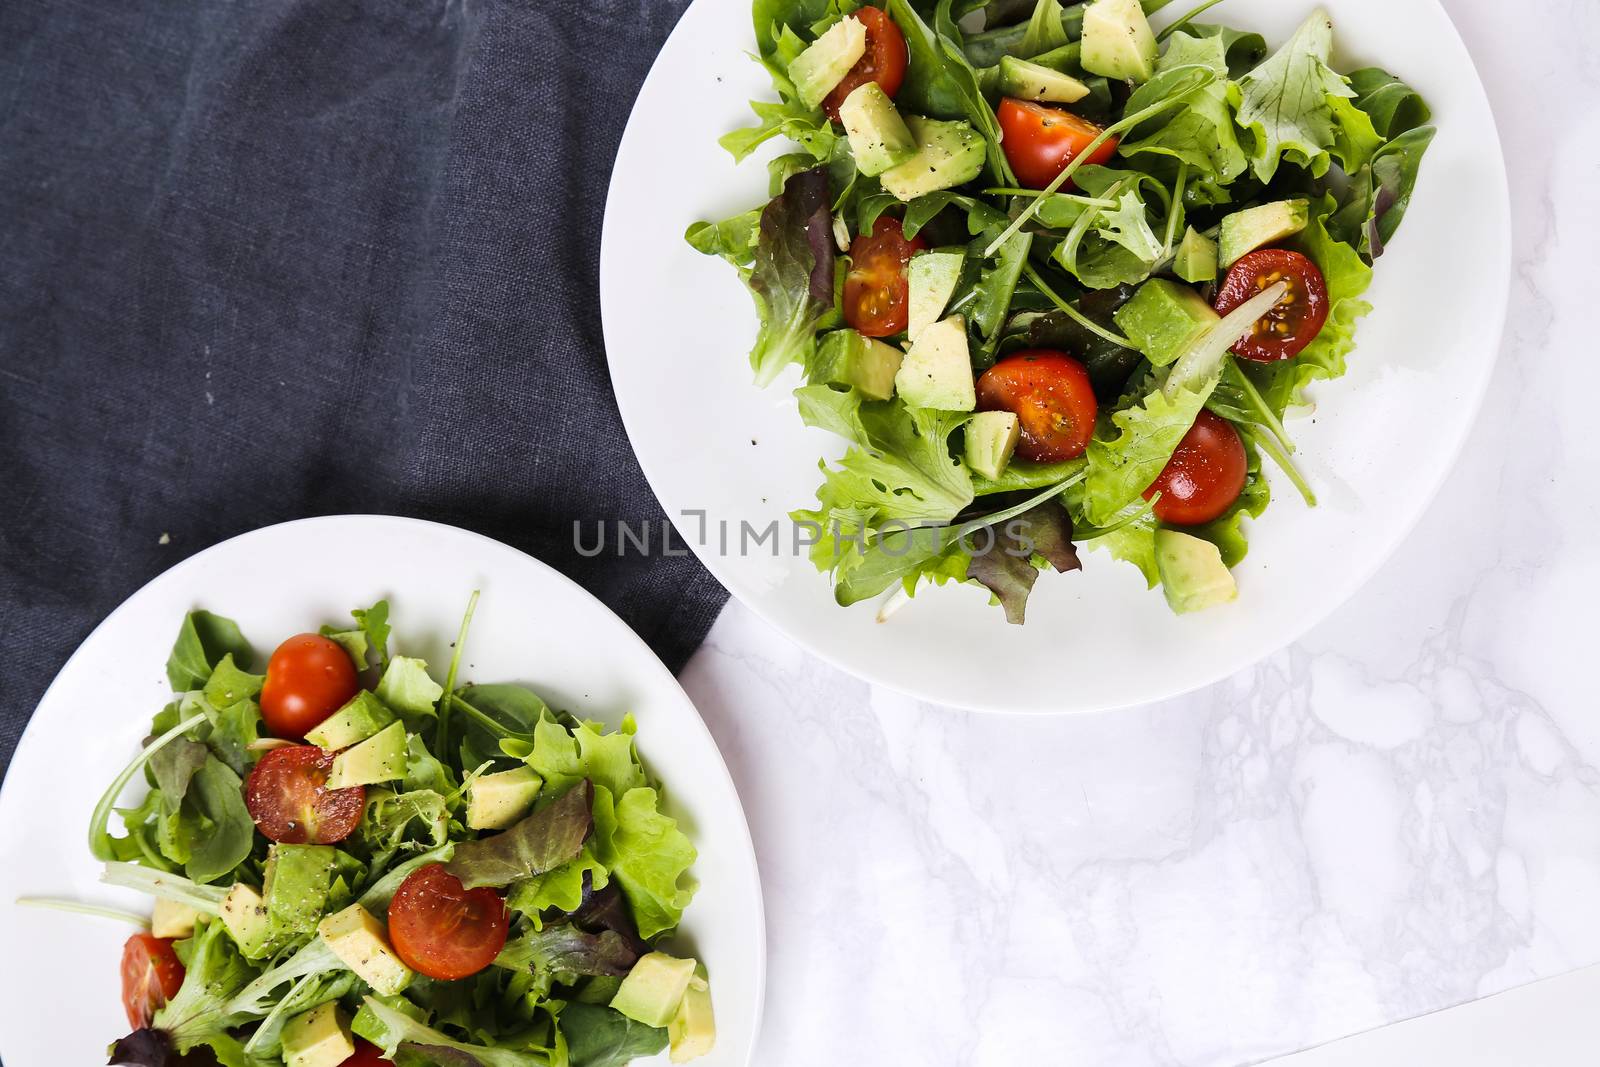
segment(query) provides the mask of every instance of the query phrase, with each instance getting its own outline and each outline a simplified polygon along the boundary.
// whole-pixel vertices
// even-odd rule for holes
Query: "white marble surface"
[[[1492,393],[1458,467],[1419,528],[1364,592],[1298,644],[1211,690],[1140,710],[1056,720],[969,716],[873,689],[807,655],[734,603],[683,676],[733,770],[751,821],[765,883],[771,957],[766,1027],[757,1063],[1204,1065],[1248,1064],[1600,961],[1600,715],[1594,604],[1600,604],[1600,418],[1592,384],[1600,367],[1593,317],[1600,291],[1600,10],[1598,0],[1445,0],[1487,82],[1509,161],[1516,241],[1510,319]]]

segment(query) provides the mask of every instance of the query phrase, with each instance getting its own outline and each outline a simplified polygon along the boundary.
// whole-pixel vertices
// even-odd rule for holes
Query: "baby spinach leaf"
[[[196,610],[186,614],[166,666],[167,676],[174,692],[183,692],[203,687],[222,658],[231,654],[235,663],[248,668],[253,661],[253,652],[233,620],[202,610]]]
[[[194,827],[189,856],[185,866],[189,878],[202,884],[214,881],[232,873],[252,852],[254,825],[244,804],[241,778],[213,754],[209,756],[192,778],[179,817]]]
[[[503,832],[479,839],[458,844],[447,869],[469,889],[481,886],[501,886],[551,870],[576,856],[594,825],[593,805],[596,792],[592,784],[584,780],[547,806],[541,808]]]
[[[634,1059],[653,1055],[663,1050],[668,1044],[668,1031],[636,1022],[606,1006],[572,1002],[562,1010],[558,1022],[567,1044],[571,1067],[624,1067]]]

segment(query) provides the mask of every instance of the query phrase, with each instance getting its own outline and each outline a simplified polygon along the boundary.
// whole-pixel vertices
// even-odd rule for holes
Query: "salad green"
[[[109,787],[93,816],[87,840],[106,881],[153,897],[149,931],[130,937],[123,959],[124,1003],[134,1030],[111,1047],[112,1064],[320,1067],[388,1063],[411,1067],[613,1067],[670,1048],[675,1063],[706,1053],[716,1037],[705,968],[656,947],[676,929],[694,894],[692,841],[662,808],[662,790],[640,761],[631,716],[615,729],[557,710],[523,685],[458,683],[466,621],[442,685],[421,658],[391,653],[387,602],[353,612],[355,625],[289,638],[257,675],[252,648],[233,621],[199,609],[185,616],[166,669],[175,696],[154,718],[145,747]],[[349,686],[317,695],[328,671],[297,672],[297,657],[330,655]],[[150,787],[134,806],[119,807],[122,792],[138,776]]]
[[[815,536],[809,553],[842,604],[952,581],[979,583],[1017,624],[1039,571],[1080,569],[1082,547],[1134,564],[1179,613],[1234,599],[1232,568],[1246,555],[1246,528],[1270,503],[1269,465],[1314,506],[1284,420],[1313,383],[1343,374],[1373,270],[1405,214],[1433,131],[1425,101],[1396,76],[1374,67],[1342,73],[1333,66],[1334,22],[1318,8],[1275,50],[1257,32],[1198,20],[1220,1],[1208,0],[1156,32],[1148,19],[1171,0],[753,0],[756,57],[770,76],[776,99],[752,102],[756,123],[721,138],[736,161],[776,138],[791,144],[767,162],[770,202],[753,211],[688,227],[690,245],[732,263],[753,294],[762,326],[749,359],[762,387],[796,365],[806,380],[795,392],[802,419],[847,441],[845,457],[823,467],[816,505],[792,512]]]

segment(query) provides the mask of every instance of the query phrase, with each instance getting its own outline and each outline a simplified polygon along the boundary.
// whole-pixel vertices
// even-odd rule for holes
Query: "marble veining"
[[[745,801],[762,869],[769,920],[770,988],[759,1063],[1202,1065],[1249,1064],[1600,961],[1600,694],[1594,671],[1600,580],[1600,451],[1592,387],[1600,362],[1593,317],[1600,278],[1600,5],[1591,0],[1538,0],[1510,8],[1493,0],[1445,0],[1487,83],[1508,157],[1516,239],[1510,317],[1491,393],[1457,469],[1408,541],[1363,592],[1299,643],[1210,690],[1142,709],[1062,719],[966,715],[874,689],[803,653],[737,603],[728,607],[683,678],[721,745]]]

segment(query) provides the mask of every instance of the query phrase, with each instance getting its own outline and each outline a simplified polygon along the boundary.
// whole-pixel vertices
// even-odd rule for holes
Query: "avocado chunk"
[[[529,767],[524,766],[507,771],[482,775],[473,780],[468,790],[467,824],[470,829],[495,830],[507,828],[528,814],[543,783],[542,778]]]
[[[914,342],[925,328],[938,320],[958,285],[965,258],[964,251],[958,249],[925,252],[914,255],[908,266],[908,338]]]
[[[1020,427],[1017,415],[1008,411],[985,411],[975,415],[965,428],[964,459],[971,470],[991,480],[1000,478],[1009,463],[1019,439]]]
[[[248,884],[240,882],[233,885],[224,898],[219,909],[219,917],[245,958],[251,960],[259,959],[271,954],[274,949],[271,923],[267,906],[260,893]]]
[[[957,314],[925,328],[909,350],[896,376],[897,391],[908,406],[915,408],[931,408],[954,411],[972,411],[977,403],[964,317]]]
[[[328,1002],[288,1020],[282,1032],[282,1048],[285,1067],[338,1067],[356,1052],[348,1022],[335,1002]]]
[[[1223,562],[1217,546],[1201,538],[1169,529],[1158,529],[1155,534],[1155,557],[1165,596],[1172,611],[1180,614],[1198,611],[1234,600],[1237,596],[1237,587],[1232,574]]]
[[[323,918],[317,928],[319,934],[332,952],[352,971],[382,996],[393,996],[401,992],[411,981],[413,973],[394,951],[389,942],[386,926],[357,902],[335,914]]]
[[[362,690],[334,714],[306,733],[305,740],[327,751],[338,751],[365,740],[397,720],[394,713],[371,692]]]
[[[655,950],[639,958],[624,979],[610,1003],[612,1008],[628,1018],[652,1027],[667,1027],[677,1013],[695,971],[695,959],[680,959]]]
[[[1158,45],[1139,0],[1094,0],[1084,11],[1080,63],[1085,71],[1115,80],[1148,81],[1153,73],[1158,54]]]
[[[1001,56],[998,67],[997,88],[1001,95],[1019,99],[1053,103],[1073,103],[1089,95],[1090,89],[1077,79],[1048,67],[1009,55]]]
[[[152,935],[158,938],[169,939],[182,939],[192,935],[200,913],[189,905],[163,898],[157,898],[154,903],[152,918]]]
[[[802,103],[808,108],[816,108],[865,54],[866,42],[866,26],[858,19],[846,17],[830,27],[789,64],[788,74]]]
[[[953,187],[972,180],[981,173],[986,159],[986,143],[968,122],[958,120],[944,121],[907,114],[905,121],[917,143],[917,152],[904,162],[883,172],[880,176],[881,186],[901,201],[909,201],[927,193]]]
[[[668,1025],[670,1048],[669,1058],[672,1063],[685,1063],[710,1053],[715,1046],[716,1030],[708,981],[705,966],[697,964],[677,1013]]]
[[[872,400],[887,400],[893,395],[896,375],[904,358],[903,351],[881,341],[865,337],[852,329],[844,328],[826,334],[819,345],[816,367],[811,376],[813,383],[823,382],[855,387]]]
[[[1260,205],[1227,215],[1221,222],[1219,233],[1219,256],[1221,269],[1225,270],[1250,252],[1298,233],[1305,228],[1309,220],[1309,202],[1305,199],[1294,199]]]
[[[335,756],[326,783],[327,789],[338,789],[361,785],[372,785],[404,777],[407,763],[407,734],[403,723],[394,722],[369,738]]]
[[[1217,278],[1219,265],[1219,255],[1217,243],[1190,226],[1175,252],[1172,271],[1180,278],[1191,283],[1211,282]]]
[[[327,903],[337,862],[334,847],[327,845],[275,844],[270,847],[265,869],[263,893],[274,938],[280,941],[313,933]]]
[[[1200,332],[1216,325],[1221,318],[1193,288],[1167,279],[1151,279],[1143,284],[1130,300],[1113,314],[1114,321],[1155,367],[1166,366],[1178,358],[1188,343]]]
[[[916,141],[891,100],[876,82],[868,82],[854,89],[840,105],[839,114],[858,170],[864,175],[875,176],[909,159],[917,150]]]

